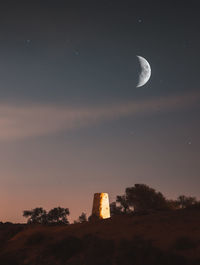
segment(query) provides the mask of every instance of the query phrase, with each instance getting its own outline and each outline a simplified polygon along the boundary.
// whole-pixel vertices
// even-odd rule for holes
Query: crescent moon
[[[137,56],[138,59],[140,64],[141,70],[138,81],[137,87],[140,87],[146,84],[150,78],[151,76],[151,69],[150,65],[146,59],[140,56]]]

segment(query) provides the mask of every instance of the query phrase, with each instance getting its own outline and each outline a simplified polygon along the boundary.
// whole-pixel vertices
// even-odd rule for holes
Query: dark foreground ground
[[[92,223],[88,222],[80,224],[74,224],[66,226],[41,226],[4,224],[0,225],[0,265],[69,265],[200,265],[200,209],[182,210],[156,213],[152,214],[136,216],[116,216],[109,219]]]

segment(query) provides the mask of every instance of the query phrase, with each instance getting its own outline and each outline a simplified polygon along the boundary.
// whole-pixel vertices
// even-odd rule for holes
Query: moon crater
[[[137,87],[140,87],[146,84],[150,78],[151,76],[151,69],[150,65],[147,60],[143,57],[141,56],[137,56],[140,65],[141,71],[139,75],[138,84],[137,82]]]

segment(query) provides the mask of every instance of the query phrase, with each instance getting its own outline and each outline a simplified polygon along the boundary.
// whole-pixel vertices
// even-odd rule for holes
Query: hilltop
[[[100,220],[95,222],[88,222],[75,224],[51,226],[37,225],[3,224],[0,225],[0,237],[1,241],[0,256],[0,264],[5,265],[21,265],[25,264],[30,265],[102,265],[165,265],[200,265],[200,209],[187,209],[182,210],[157,212],[149,214],[132,216],[124,215],[114,216],[109,219]]]

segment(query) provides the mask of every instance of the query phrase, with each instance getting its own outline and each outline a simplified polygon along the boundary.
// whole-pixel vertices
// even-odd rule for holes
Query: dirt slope
[[[31,265],[52,264],[91,265],[116,265],[138,265],[155,264],[164,265],[166,264],[175,265],[193,264],[200,265],[200,210],[181,210],[177,211],[173,211],[154,213],[146,215],[134,216],[115,216],[109,219],[93,222],[88,222],[80,224],[74,224],[66,226],[43,226],[39,225],[35,226],[25,225],[1,225],[0,230],[0,265],[30,264]]]

